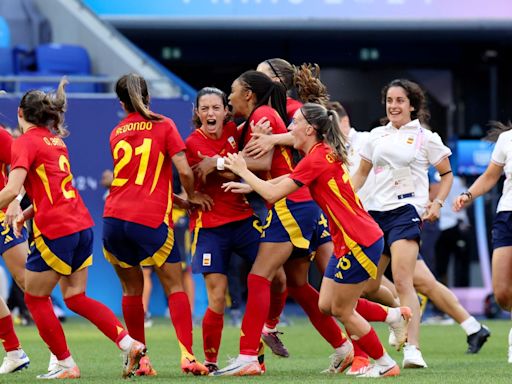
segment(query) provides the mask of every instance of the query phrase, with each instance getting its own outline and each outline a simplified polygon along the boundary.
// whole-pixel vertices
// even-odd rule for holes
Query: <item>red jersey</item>
[[[270,171],[261,177],[267,180],[279,177],[280,176],[290,174],[293,170],[293,161],[291,151],[291,149],[285,146],[275,146]],[[271,107],[265,105],[257,108],[252,114],[250,123],[256,124],[261,118],[266,117],[269,122],[273,134],[287,133],[288,132],[283,121],[277,112]],[[299,190],[287,196],[288,199],[295,202],[300,202],[313,200],[307,188],[300,188]],[[244,147],[247,144],[252,136],[252,132],[249,131],[245,137]]]
[[[300,185],[307,185],[314,199],[328,217],[329,226],[335,249],[334,254],[339,258],[345,255],[358,244],[367,247],[376,242],[383,234],[380,228],[363,207],[352,187],[348,170],[336,157],[329,146],[323,143],[317,143],[299,164],[289,177]]]
[[[286,104],[287,117],[288,117],[289,122],[290,124],[292,120],[295,113],[298,109],[302,107],[303,103],[299,101],[289,97],[287,97]]]
[[[27,177],[24,184],[27,194],[31,198],[35,214],[34,219],[34,237],[42,234],[51,240],[72,234],[91,227],[94,223],[78,192],[72,185],[73,177],[71,173],[68,151],[65,144],[61,138],[53,134],[46,127],[36,127],[29,130],[13,142],[12,147],[11,169],[22,168],[27,170]]]
[[[1,147],[0,154],[0,188],[2,188],[6,185],[7,179],[7,166],[11,161],[11,148],[13,141],[12,137],[6,129],[0,128],[0,149]]]
[[[172,156],[185,150],[185,145],[174,123],[171,119],[162,116],[162,120],[158,121],[147,120],[138,113],[131,113],[112,130],[110,137],[110,144],[114,162],[114,177],[109,194],[105,202],[104,217],[111,217],[148,226],[154,229],[166,221],[172,228],[172,220],[168,220],[172,205]]]
[[[191,216],[191,227],[193,228],[197,225],[201,227],[208,228],[217,227],[229,223],[245,219],[252,216],[253,211],[243,194],[227,193],[221,188],[222,184],[228,180],[218,175],[217,171],[208,175],[205,183],[200,179],[196,177],[196,190],[204,193],[208,195],[213,199],[214,203],[211,211],[205,211],[193,210]],[[232,122],[228,122],[223,128],[222,136],[218,139],[209,138],[204,132],[198,129],[194,132],[186,139],[187,155],[188,162],[191,166],[199,163],[202,159],[198,156],[198,152],[206,156],[212,157],[216,155],[225,156],[229,153],[238,153],[238,133],[236,125]],[[200,214],[200,222],[197,221]]]

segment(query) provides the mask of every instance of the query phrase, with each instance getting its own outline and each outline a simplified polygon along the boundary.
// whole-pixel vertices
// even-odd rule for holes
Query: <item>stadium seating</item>
[[[19,75],[26,76],[61,76],[65,75],[72,76],[87,76],[91,75],[91,64],[89,56],[85,48],[77,45],[61,44],[43,44],[36,47],[34,51],[34,60],[37,71],[25,71],[21,64],[19,69]],[[25,81],[20,83],[19,91],[24,91],[36,88],[46,90],[56,87],[57,83],[53,82],[48,83]],[[97,92],[97,87],[92,83],[75,83],[71,82],[67,88],[68,92],[86,92],[90,93]]]

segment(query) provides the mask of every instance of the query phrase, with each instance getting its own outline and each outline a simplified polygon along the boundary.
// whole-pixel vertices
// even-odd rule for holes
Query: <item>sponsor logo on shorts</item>
[[[202,265],[206,267],[209,266],[211,266],[211,253],[204,253],[203,256],[202,261]]]

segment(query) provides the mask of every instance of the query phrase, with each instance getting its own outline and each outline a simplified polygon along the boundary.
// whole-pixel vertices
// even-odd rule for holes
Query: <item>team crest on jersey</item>
[[[211,253],[204,253],[203,256],[202,261],[202,265],[206,267],[212,266],[211,265]]]
[[[414,137],[413,136],[409,136],[406,141],[407,144],[413,144],[414,140]]]
[[[330,163],[334,163],[337,159],[337,157],[335,153],[331,152],[326,155],[326,160]]]
[[[236,142],[233,136],[229,136],[231,137],[228,137],[228,141],[230,145],[231,145],[234,150],[235,148],[236,150],[237,146]]]

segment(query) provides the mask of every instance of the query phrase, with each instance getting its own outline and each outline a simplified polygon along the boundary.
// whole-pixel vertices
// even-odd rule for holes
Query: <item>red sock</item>
[[[288,293],[287,289],[283,292],[270,292],[270,303],[269,312],[267,318],[265,322],[265,326],[272,329],[276,327],[279,322],[281,314],[285,306]]]
[[[384,354],[384,349],[375,331],[372,326],[370,332],[363,336],[358,340],[352,340],[354,345],[357,344],[361,349],[363,351],[368,355],[375,360],[381,358]]]
[[[67,346],[65,336],[61,325],[54,313],[52,304],[49,296],[37,297],[39,296],[33,296],[25,292],[24,296],[26,304],[38,329],[40,336],[47,345],[52,353],[56,356],[58,360],[63,360],[70,356],[71,356]]]
[[[268,314],[270,303],[270,281],[263,277],[250,273],[247,280],[248,294],[246,309],[242,322],[240,344],[240,354],[258,356],[259,343],[263,327]]]
[[[74,312],[85,318],[95,325],[102,333],[114,342],[118,344],[121,339],[128,334],[124,327],[111,310],[103,304],[86,296],[84,292],[70,297],[64,300],[68,308]]]
[[[352,341],[354,352],[354,357],[360,357],[362,358],[369,359],[369,356],[361,349],[359,345],[352,340],[353,342]],[[347,334],[351,339],[350,334],[349,334],[347,330]]]
[[[193,355],[192,348],[193,341],[192,328],[192,317],[190,304],[186,292],[180,291],[171,294],[168,298],[168,302],[171,320],[174,326],[177,337],[182,353],[185,351]]]
[[[361,316],[369,322],[385,322],[387,315],[387,308],[379,304],[370,301],[365,299],[360,298],[357,303],[356,310]]]
[[[123,296],[122,301],[122,309],[125,322],[129,333],[131,337],[140,342],[146,345],[145,339],[144,316],[144,309],[143,305],[142,296]]]
[[[20,343],[15,332],[11,314],[8,314],[6,317],[0,318],[0,339],[6,352],[14,351],[20,347]]]
[[[340,327],[334,318],[330,316],[322,314],[318,306],[319,296],[319,292],[309,284],[298,287],[288,287],[290,294],[305,311],[313,325],[326,341],[334,348],[340,347],[346,340]]]
[[[223,314],[219,314],[213,311],[208,307],[203,318],[202,326],[203,338],[203,346],[204,350],[205,358],[208,362],[217,362],[218,353],[221,341],[222,332],[223,328],[224,316]]]

